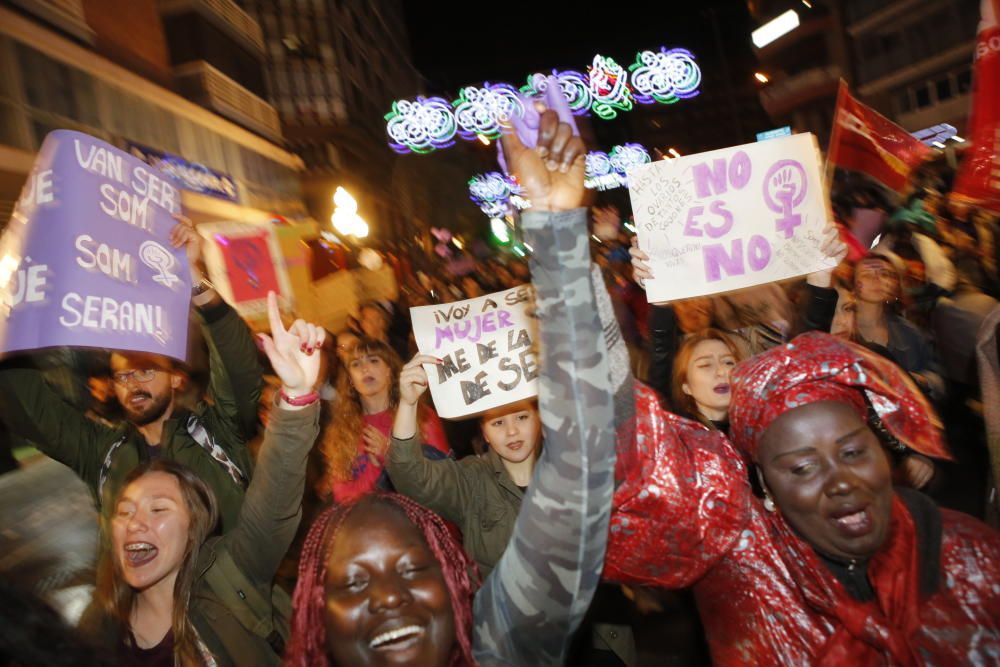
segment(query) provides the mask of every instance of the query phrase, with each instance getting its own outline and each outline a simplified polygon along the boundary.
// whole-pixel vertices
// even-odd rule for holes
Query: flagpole
[[[833,117],[833,124],[826,154],[826,163],[824,172],[828,183],[828,187],[832,189],[834,175],[836,167],[834,152],[839,144],[840,134],[840,128],[839,117],[842,106],[843,98],[847,88],[847,84],[844,78],[840,78]]]

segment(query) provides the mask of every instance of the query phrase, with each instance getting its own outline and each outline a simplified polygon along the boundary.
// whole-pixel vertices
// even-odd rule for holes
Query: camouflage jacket
[[[509,546],[474,600],[474,654],[480,666],[506,665],[525,667],[562,665],[570,639],[587,611],[600,578],[607,538],[615,458],[615,439],[608,356],[591,281],[586,209],[578,209],[561,213],[528,212],[521,218],[526,242],[534,248],[531,265],[540,323],[541,370],[539,404],[546,445],[537,463],[532,484],[526,492]]]

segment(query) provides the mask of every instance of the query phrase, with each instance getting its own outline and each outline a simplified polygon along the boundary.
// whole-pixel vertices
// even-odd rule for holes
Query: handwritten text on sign
[[[654,279],[646,281],[647,298],[652,302],[671,300],[733,290],[798,276],[833,266],[820,250],[822,231],[829,215],[818,162],[819,155],[813,135],[802,134],[634,167],[629,173],[631,198],[640,245],[649,256]]]
[[[537,326],[526,310],[533,305],[534,294],[532,287],[527,285],[473,299],[440,305],[411,308],[411,319],[419,351],[442,359],[441,365],[425,365],[435,408],[441,417],[452,419],[476,415],[499,406],[537,396],[538,369],[535,345]]]
[[[0,243],[0,353],[61,345],[90,346],[157,353],[185,359],[191,281],[184,249],[174,249],[169,242],[169,231],[177,224],[171,215],[180,212],[180,194],[167,177],[134,157],[86,134],[62,130],[47,135]]]

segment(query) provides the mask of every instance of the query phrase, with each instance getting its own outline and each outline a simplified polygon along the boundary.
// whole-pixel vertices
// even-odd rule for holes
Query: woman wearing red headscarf
[[[821,333],[808,333],[739,365],[734,371],[730,442],[721,434],[661,410],[651,390],[640,386],[636,392],[636,446],[620,448],[605,577],[623,583],[665,588],[693,587],[714,662],[718,665],[947,665],[1000,663],[1000,537],[985,525],[963,514],[939,509],[919,492],[893,488],[890,461],[895,451],[912,450],[931,457],[948,458],[933,413],[911,380],[899,368],[861,347]],[[752,462],[764,496],[752,494],[744,461]]]

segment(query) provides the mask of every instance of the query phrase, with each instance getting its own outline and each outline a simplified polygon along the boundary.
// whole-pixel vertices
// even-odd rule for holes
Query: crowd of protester
[[[949,173],[938,164],[924,167],[898,202],[871,184],[838,176],[822,248],[839,265],[799,280],[671,303],[647,303],[643,287],[654,271],[629,232],[627,206],[620,201],[584,207],[583,146],[551,111],[542,115],[538,150],[523,147],[516,134],[504,136],[506,160],[534,204],[519,220],[529,259],[477,257],[459,277],[431,257],[388,251],[400,287],[398,300],[364,303],[344,330],[329,332],[301,320],[283,319],[273,294],[268,303],[270,334],[255,335],[200,275],[200,240],[187,220],[179,221],[171,240],[188,251],[195,288],[192,309],[207,351],[204,373],[154,355],[116,352],[83,365],[14,357],[0,365],[0,413],[6,430],[71,468],[90,488],[100,512],[100,555],[94,600],[74,633],[26,591],[1,581],[21,601],[5,610],[0,647],[14,664],[259,665],[662,665],[666,655],[689,664],[939,665],[1000,663],[1000,542],[995,484],[1000,471],[1000,280],[997,218],[948,198]],[[416,350],[407,308],[472,298],[530,282],[534,285],[539,326],[539,398],[498,407],[465,422],[441,422],[428,395],[427,371],[441,360]],[[60,387],[58,369],[79,371]],[[37,636],[57,637],[46,652]]]

